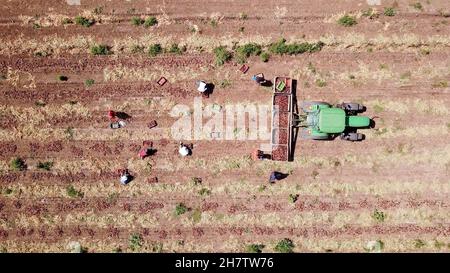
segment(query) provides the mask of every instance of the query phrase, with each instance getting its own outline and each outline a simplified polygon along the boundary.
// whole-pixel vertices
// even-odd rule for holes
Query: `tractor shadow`
[[[294,160],[294,156],[299,132],[299,128],[297,127],[293,127],[291,128],[292,132],[292,138],[291,149],[292,150],[288,151],[288,161],[290,161],[290,162]],[[297,100],[296,92],[297,88],[297,80],[292,79],[292,97],[293,105],[294,109],[292,109],[295,113],[299,113],[298,105]]]

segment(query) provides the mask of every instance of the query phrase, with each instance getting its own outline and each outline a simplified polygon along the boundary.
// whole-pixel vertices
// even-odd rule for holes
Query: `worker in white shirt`
[[[184,157],[190,155],[191,153],[191,151],[187,145],[185,145],[181,142],[180,141],[179,150],[179,154]]]
[[[128,170],[129,169],[123,169],[118,171],[120,176],[120,182],[122,185],[126,185],[127,184],[133,180],[133,175],[132,177]]]
[[[205,81],[201,80],[200,81],[196,81],[197,89],[202,95],[203,97],[208,98],[209,96],[210,90],[208,90],[208,85]]]

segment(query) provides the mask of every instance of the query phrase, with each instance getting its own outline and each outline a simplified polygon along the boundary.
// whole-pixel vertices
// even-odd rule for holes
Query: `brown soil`
[[[5,138],[0,141],[0,247],[10,251],[65,252],[64,242],[76,240],[84,242],[90,252],[109,252],[118,246],[127,252],[131,233],[141,233],[148,248],[153,242],[163,243],[165,252],[241,252],[250,243],[272,245],[282,238],[292,238],[299,252],[322,252],[329,248],[338,252],[363,252],[367,242],[378,239],[385,242],[385,250],[395,252],[415,252],[414,240],[420,239],[428,243],[419,251],[442,252],[449,249],[435,247],[435,240],[449,245],[450,226],[447,219],[450,203],[448,196],[449,157],[448,152],[448,115],[450,111],[449,73],[450,45],[448,41],[450,19],[441,15],[439,11],[449,11],[448,0],[433,0],[420,11],[399,0],[396,16],[360,17],[356,26],[344,27],[335,23],[339,14],[364,12],[369,8],[365,1],[302,1],[301,10],[297,1],[259,1],[257,9],[252,9],[253,1],[218,1],[207,3],[189,0],[180,5],[178,1],[109,1],[104,6],[103,15],[115,18],[86,28],[74,25],[33,27],[32,23],[24,24],[21,16],[42,17],[53,14],[73,17],[100,5],[94,1],[82,1],[83,6],[69,6],[63,1],[3,1],[1,11],[0,98],[0,132]],[[195,146],[192,157],[182,158],[177,154],[179,141],[161,133],[169,130],[177,118],[169,114],[173,105],[191,106],[196,95],[195,80],[202,79],[215,83],[214,92],[202,103],[237,104],[244,102],[270,106],[272,91],[254,84],[248,76],[262,72],[270,81],[276,76],[289,76],[297,80],[297,99],[335,103],[355,101],[367,105],[366,115],[374,118],[377,130],[360,130],[368,135],[362,143],[296,140],[294,162],[284,162],[287,158],[287,146],[278,146],[272,153],[274,161],[247,162],[250,152],[271,140],[182,140]],[[211,41],[232,47],[233,43],[254,38],[267,44],[282,37],[291,40],[324,41],[327,45],[319,52],[296,55],[272,55],[266,64],[254,55],[248,59],[249,71],[244,75],[233,61],[220,67],[214,66]],[[153,58],[144,53],[132,54],[118,47],[110,56],[92,56],[87,46],[78,50],[63,41],[73,39],[84,45],[83,38],[112,46],[130,36],[130,45],[145,37],[160,37],[161,42],[187,44],[188,51],[180,55],[165,53]],[[135,78],[105,81],[105,69],[118,67],[127,72],[134,70],[160,73],[154,80]],[[105,131],[109,122],[106,114],[109,109],[117,109],[132,116],[123,131]],[[70,102],[89,110],[89,115],[47,115],[45,107],[64,108]],[[6,79],[9,69],[33,76],[35,87],[30,88]],[[153,28],[135,27],[130,22],[132,17],[155,15],[161,23]],[[136,156],[144,140],[151,140],[158,153],[142,161]],[[120,185],[115,170],[116,166],[129,168],[135,178],[127,187]],[[9,161],[16,156],[26,160],[29,169],[23,172],[10,170]],[[49,50],[49,57],[37,57],[33,53],[46,50],[51,37],[59,38],[60,51]],[[267,186],[267,175],[274,170],[289,173],[289,177]],[[286,129],[289,121],[286,111],[275,117],[275,125]],[[65,190],[71,185],[83,191],[84,197],[70,198]],[[174,217],[175,206],[182,202],[192,209],[183,215]],[[49,171],[36,168],[37,162],[53,161],[56,166]],[[288,101],[282,95],[274,97],[282,112],[287,110]],[[378,222],[371,217],[375,210],[387,213],[384,222]],[[287,131],[282,129],[277,137],[279,144],[286,143]],[[71,139],[57,132],[73,128],[75,138]],[[289,203],[288,194],[299,194],[296,204]],[[161,87],[156,82],[161,75],[169,80]],[[192,185],[192,177],[202,178],[202,185]],[[212,26],[210,17],[218,13],[217,26]],[[68,82],[56,81],[57,75],[68,76]],[[316,78],[323,79],[327,84],[322,87],[316,85]],[[151,130],[146,126],[154,119],[158,125]],[[220,83],[226,78],[231,85],[223,89]],[[192,25],[197,25],[202,33],[193,34]],[[210,190],[210,195],[199,195],[201,188]],[[93,86],[85,86],[86,79],[95,79]],[[16,41],[21,46],[9,48],[8,43]],[[194,42],[202,43],[203,48],[191,47]],[[43,137],[49,131],[56,131],[49,137]],[[37,243],[43,244],[37,249],[31,246]],[[38,101],[44,102],[47,106],[37,106]],[[89,139],[76,137],[84,133]]]

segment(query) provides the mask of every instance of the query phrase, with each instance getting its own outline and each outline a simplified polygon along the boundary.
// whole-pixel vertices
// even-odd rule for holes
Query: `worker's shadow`
[[[211,95],[213,94],[215,87],[216,86],[212,83],[207,83],[205,87],[206,89],[207,90],[203,92],[203,96],[207,98]]]
[[[128,184],[132,182],[135,178],[133,175],[129,175],[128,178],[127,182],[124,184]]]
[[[270,80],[266,80],[265,82],[261,84],[261,86],[266,87],[272,87],[273,86],[273,82]]]
[[[275,171],[274,173],[277,180],[282,180],[288,177],[290,175],[288,174],[287,174]]]
[[[123,120],[126,120],[131,118],[131,116],[124,112],[116,112],[116,117]]]
[[[151,148],[152,149],[148,149],[146,154],[143,156],[142,155],[142,159],[144,159],[148,157],[150,157],[156,154],[157,153],[157,149]]]

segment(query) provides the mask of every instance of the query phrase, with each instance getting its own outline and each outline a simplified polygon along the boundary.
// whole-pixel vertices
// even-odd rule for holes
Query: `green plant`
[[[231,81],[228,79],[224,79],[219,83],[219,87],[222,88],[226,88],[230,86],[231,86]]]
[[[432,87],[435,88],[447,88],[448,86],[448,82],[446,81],[438,81],[440,82],[436,82],[432,84]]]
[[[339,18],[337,22],[341,25],[347,27],[353,26],[353,25],[357,24],[357,22],[354,16],[349,15],[345,15],[340,18]]]
[[[145,49],[145,47],[141,45],[133,45],[131,49],[131,53],[135,54],[139,53],[143,53]]]
[[[72,127],[68,127],[65,131],[65,132],[67,139],[73,139],[74,131]]]
[[[386,64],[381,64],[380,63],[379,68],[384,70],[388,69],[388,65]]]
[[[407,80],[411,79],[412,73],[409,71],[407,71],[405,72],[400,75],[400,79],[403,80]]]
[[[285,238],[278,242],[274,249],[276,252],[285,253],[292,253],[295,246],[293,242],[289,239]]]
[[[429,55],[431,54],[431,50],[428,48],[424,48],[420,49],[420,54],[423,55]]]
[[[202,213],[200,209],[195,209],[192,214],[192,219],[194,223],[197,223],[201,221]]]
[[[384,222],[384,221],[386,218],[386,214],[384,212],[380,211],[379,212],[376,208],[375,210],[372,214],[372,218],[379,222]]]
[[[42,26],[36,23],[34,23],[33,26],[34,29],[40,29],[41,27]]]
[[[74,23],[73,22],[70,18],[64,18],[62,22],[63,25],[70,24]]]
[[[192,183],[196,186],[201,184],[202,183],[202,179],[198,177],[192,177],[191,179]]]
[[[258,188],[258,192],[262,192],[268,187],[265,185],[260,185]]]
[[[81,198],[85,195],[80,191],[77,190],[71,185],[67,187],[66,190],[67,195],[72,198]]]
[[[262,244],[251,244],[246,246],[245,251],[248,253],[261,253],[263,249],[266,246]]]
[[[315,84],[319,87],[325,87],[327,84],[325,80],[318,78],[320,79],[316,79]]]
[[[414,239],[414,244],[415,248],[421,248],[425,246],[426,246],[426,244],[423,240],[417,239],[415,241]]]
[[[198,195],[204,196],[209,195],[211,194],[211,190],[210,190],[206,188],[201,188],[203,189],[200,189],[198,193],[200,194]]]
[[[93,79],[88,79],[86,80],[85,81],[85,85],[88,87],[92,86],[95,82]]]
[[[423,7],[421,3],[420,2],[416,2],[410,5],[412,6],[412,7],[418,10],[422,11],[423,9]]]
[[[316,43],[298,43],[286,44],[286,40],[283,38],[278,41],[274,43],[272,43],[269,47],[269,51],[275,54],[281,54],[279,55],[286,54],[293,55],[300,54],[308,52],[311,53],[319,51],[323,48],[324,44],[324,43],[320,41]]]
[[[68,77],[63,75],[58,75],[57,78],[59,81],[68,81]]]
[[[440,249],[445,246],[445,243],[443,242],[439,242],[439,241],[435,239],[434,242],[434,247],[438,249]]]
[[[384,111],[384,107],[383,106],[379,104],[375,104],[373,107],[375,113],[380,113]]]
[[[53,162],[51,161],[46,161],[44,162],[38,162],[37,167],[37,168],[42,169],[49,171],[50,171],[50,170],[53,166]]]
[[[218,25],[218,24],[217,20],[213,19],[210,21],[211,26],[213,27],[217,27]]]
[[[109,204],[114,204],[118,201],[119,195],[119,193],[113,193],[109,194],[106,200]]]
[[[132,25],[139,26],[143,24],[144,24],[145,20],[139,17],[132,17],[131,21]]]
[[[40,100],[39,100],[35,102],[35,105],[39,107],[45,107],[46,105],[46,103],[44,101]]]
[[[85,27],[89,27],[93,25],[95,22],[95,20],[93,19],[89,19],[82,16],[76,16],[75,18],[75,22],[77,25],[81,25]]]
[[[294,203],[298,200],[299,196],[298,194],[290,194],[289,197],[289,201],[292,203]]]
[[[240,13],[239,14],[239,19],[244,20],[248,19],[248,15],[246,13],[242,12]]]
[[[362,16],[366,17],[370,17],[368,18],[370,19],[378,18],[379,17],[379,13],[375,10],[371,8],[368,9],[362,13]]]
[[[137,233],[134,233],[130,236],[129,241],[129,246],[132,251],[135,251],[141,248],[143,244],[143,239],[141,235]]]
[[[148,28],[158,24],[158,20],[153,16],[150,16],[152,17],[149,17],[145,20],[144,25],[144,27]]]
[[[257,56],[261,54],[262,50],[261,46],[255,43],[249,43],[242,46],[239,46],[236,50],[236,58],[239,64],[240,63],[244,63],[249,56],[253,55]]]
[[[368,8],[368,9],[362,12],[362,16],[369,17],[374,13],[372,12],[374,12],[372,8]]]
[[[385,7],[384,10],[384,15],[387,16],[394,16],[396,13],[394,8],[392,7]]]
[[[95,7],[93,11],[94,14],[98,15],[103,13],[103,7],[101,6],[97,7]]]
[[[13,193],[13,190],[9,188],[5,189],[4,193],[7,195],[9,195]]]
[[[152,252],[157,253],[162,253],[163,249],[163,243],[159,242],[152,244]]]
[[[154,57],[161,53],[162,53],[163,50],[160,44],[153,44],[149,46],[148,54],[152,57]]]
[[[109,46],[102,44],[98,45],[95,45],[91,46],[90,51],[92,55],[108,55],[112,53]]]
[[[262,62],[268,62],[270,57],[270,54],[267,52],[262,52],[260,56]]]
[[[182,55],[181,54],[186,51],[186,47],[184,46],[180,48],[178,45],[179,44],[173,43],[169,49],[168,52],[171,53]]]
[[[214,49],[213,52],[215,56],[215,61],[216,65],[220,66],[224,64],[232,58],[232,54],[223,46],[219,46]]]
[[[22,158],[16,157],[10,161],[10,166],[13,170],[18,171],[23,171],[27,169],[27,166],[25,162]]]
[[[178,203],[175,208],[175,214],[178,216],[183,214],[187,212],[188,211],[188,207],[187,207],[182,203]]]

